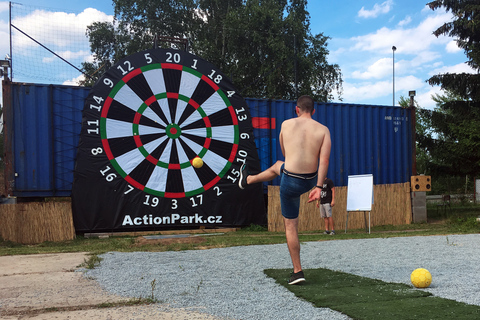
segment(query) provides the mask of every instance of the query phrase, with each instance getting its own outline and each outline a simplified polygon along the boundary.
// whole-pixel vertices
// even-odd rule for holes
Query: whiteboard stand
[[[371,224],[370,226],[371,220],[371,211],[368,211],[368,226],[367,228],[367,224],[366,213],[367,211],[363,211],[364,215],[365,226],[366,232],[371,233]],[[348,212],[347,210],[346,224],[345,229],[345,233],[347,233],[348,223],[349,210]]]
[[[373,174],[366,174],[364,175],[356,175],[348,176],[347,203],[347,215],[346,220],[345,233],[347,232],[348,224],[348,220],[349,212],[353,211],[357,212],[362,211],[364,212],[365,227],[370,235],[371,210],[374,201],[373,196]],[[367,210],[369,214],[368,228],[367,230],[366,214]]]

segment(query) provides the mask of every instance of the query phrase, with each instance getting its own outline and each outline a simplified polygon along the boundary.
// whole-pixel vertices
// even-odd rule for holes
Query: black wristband
[[[316,188],[318,188],[322,189],[322,186],[317,185]]]

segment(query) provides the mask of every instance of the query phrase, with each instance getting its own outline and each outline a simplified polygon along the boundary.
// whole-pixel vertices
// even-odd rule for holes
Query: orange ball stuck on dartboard
[[[199,157],[198,156],[196,157],[192,160],[192,163],[193,167],[197,168],[201,168],[203,165],[203,160]]]

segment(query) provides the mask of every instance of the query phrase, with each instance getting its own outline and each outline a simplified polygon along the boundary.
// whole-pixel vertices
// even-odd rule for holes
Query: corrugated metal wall
[[[28,84],[12,83],[11,91],[12,95],[11,100],[13,115],[13,125],[6,124],[6,129],[12,132],[13,142],[12,146],[13,166],[14,173],[6,176],[14,176],[15,181],[13,195],[20,197],[47,196],[70,196],[73,180],[73,173],[81,125],[82,112],[85,99],[90,89],[86,88],[69,86]]]
[[[348,175],[373,174],[374,178],[374,184],[384,184],[403,183],[409,181],[412,174],[412,139],[410,115],[410,111],[399,107],[328,103],[317,103],[315,107],[316,111],[313,118],[328,127],[331,133],[332,147],[328,176],[334,181],[337,186],[346,186],[348,182]],[[294,117],[296,103],[292,101],[276,101],[252,99],[246,99],[254,119],[254,132],[263,170],[271,165],[278,159],[284,160],[278,141],[281,125],[284,120]],[[261,125],[256,124],[255,117],[262,119]],[[270,184],[278,185],[278,178]],[[273,128],[268,130],[268,124]]]
[[[89,92],[89,88],[69,86],[12,83],[11,90],[12,124],[6,123],[5,128],[13,138],[12,149],[13,167],[14,173],[6,173],[7,177],[15,175],[11,196],[26,197],[70,196],[72,188],[76,151],[78,145],[84,101]],[[348,175],[372,173],[374,177],[374,184],[404,183],[410,180],[412,169],[412,140],[410,114],[407,110],[397,107],[328,103],[316,105],[315,119],[330,128],[332,139],[332,150],[328,175],[338,186],[345,186],[348,182]],[[278,159],[283,159],[278,140],[282,122],[295,116],[295,101],[252,99],[246,99],[251,112],[256,144],[259,152],[262,170],[268,168]],[[278,185],[278,177],[271,184]]]

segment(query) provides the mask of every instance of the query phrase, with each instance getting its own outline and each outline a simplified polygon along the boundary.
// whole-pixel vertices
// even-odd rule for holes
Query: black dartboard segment
[[[78,210],[109,211],[118,226],[120,221],[123,227],[174,225],[184,217],[182,225],[189,224],[197,225],[212,224],[213,218],[196,218],[205,208],[215,212],[214,207],[233,197],[240,199],[251,191],[241,191],[236,187],[239,175],[239,167],[246,162],[254,168],[259,166],[249,111],[243,98],[237,93],[230,80],[211,64],[194,55],[176,50],[152,49],[129,56],[115,65],[102,76],[92,89],[85,103],[73,196]],[[194,168],[191,161],[198,156],[204,161],[201,168]],[[91,204],[87,198],[99,200],[103,194],[103,203]],[[228,218],[223,213],[216,223],[223,224]],[[252,206],[261,205],[262,201],[253,201]],[[109,224],[101,216],[99,224]]]

